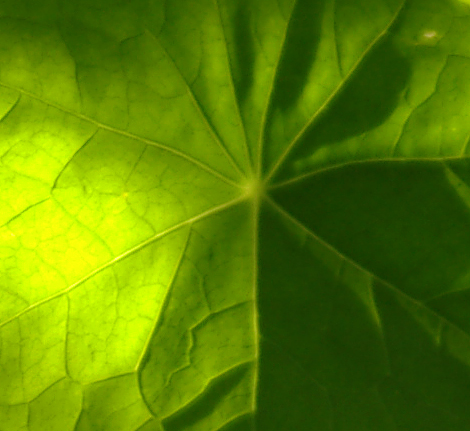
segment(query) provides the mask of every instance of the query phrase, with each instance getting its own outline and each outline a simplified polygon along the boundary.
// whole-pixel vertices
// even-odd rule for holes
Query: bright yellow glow
[[[252,178],[248,178],[243,188],[244,190],[244,195],[248,198],[256,200],[258,200],[264,195],[265,189],[262,179],[254,177]]]

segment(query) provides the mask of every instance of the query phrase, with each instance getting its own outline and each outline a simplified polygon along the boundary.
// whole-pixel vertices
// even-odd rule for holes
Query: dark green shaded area
[[[467,333],[470,333],[470,322],[468,309],[468,305],[470,302],[470,280],[467,274],[465,274],[456,287],[462,289],[451,293],[440,295],[425,302],[429,307]]]
[[[312,152],[312,146],[318,146],[341,141],[359,135],[380,125],[389,117],[396,107],[401,93],[405,87],[410,75],[410,66],[408,61],[395,49],[391,38],[386,38],[373,49],[364,59],[359,67],[336,98],[314,126],[307,132],[298,146],[297,157],[302,157]]]
[[[375,291],[377,304],[380,311],[386,343],[394,348],[389,349],[391,368],[392,372],[378,387],[382,398],[398,429],[407,431],[422,430],[436,431],[445,430],[453,431],[470,429],[470,413],[467,407],[470,396],[470,375],[468,366],[451,355],[446,342],[461,333],[456,327],[448,324],[431,311],[419,304],[377,282]],[[460,350],[461,346],[453,346]]]
[[[468,209],[458,196],[446,178],[443,165],[439,162],[398,162],[375,162],[357,163],[324,171],[299,182],[273,191],[275,199],[302,223],[342,253],[351,258],[373,273],[397,286],[411,296],[425,299],[446,291],[464,274],[468,272],[470,265],[470,219]]]
[[[249,0],[240,1],[236,11],[233,29],[234,51],[234,64],[232,68],[234,81],[234,87],[241,105],[243,104],[253,84],[253,78],[255,63],[255,43],[251,29],[251,10],[247,5]]]
[[[335,418],[330,390],[334,388],[353,389],[359,393],[374,385],[386,375],[387,369],[386,358],[378,330],[366,308],[353,291],[347,286],[343,276],[348,270],[337,256],[313,239],[304,237],[303,233],[266,203],[260,219],[260,271],[258,296],[260,319],[261,344],[257,425],[259,429],[289,430],[293,426],[296,430],[329,429]]]
[[[242,364],[222,374],[209,382],[203,393],[198,396],[178,412],[163,420],[162,423],[166,431],[183,431],[193,424],[214,413],[221,404],[225,398],[231,397],[231,391],[240,384],[252,367],[252,364]]]
[[[394,420],[376,387],[372,387],[361,390],[347,390],[335,389],[331,391],[332,404],[335,430],[342,431],[396,431]]]
[[[410,62],[395,48],[391,34],[381,40],[365,57],[359,66],[349,78],[345,85],[337,95],[296,144],[286,161],[284,166],[277,175],[278,178],[286,178],[296,173],[292,169],[291,164],[310,156],[318,149],[324,146],[328,146],[365,133],[383,124],[395,110],[402,94],[406,88],[411,72]]]
[[[279,108],[284,111],[290,108],[295,104],[302,92],[308,80],[309,73],[315,59],[315,55],[320,41],[321,31],[321,23],[323,16],[323,12],[325,5],[325,0],[319,0],[315,1],[307,0],[298,0],[295,3],[289,22],[285,41],[276,76],[276,80],[272,96],[271,107],[273,110]]]
[[[239,416],[228,423],[218,430],[220,431],[248,431],[254,429],[254,414],[246,414]]]

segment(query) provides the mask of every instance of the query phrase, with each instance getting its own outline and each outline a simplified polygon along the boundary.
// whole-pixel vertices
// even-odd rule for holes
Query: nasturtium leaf
[[[0,10],[0,431],[461,431],[470,429],[470,41],[470,7],[467,0],[2,0]]]

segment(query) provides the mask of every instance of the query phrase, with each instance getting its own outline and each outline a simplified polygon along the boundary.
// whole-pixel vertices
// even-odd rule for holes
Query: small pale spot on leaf
[[[432,39],[436,37],[437,36],[437,32],[434,30],[428,30],[423,33],[423,37],[427,39]]]

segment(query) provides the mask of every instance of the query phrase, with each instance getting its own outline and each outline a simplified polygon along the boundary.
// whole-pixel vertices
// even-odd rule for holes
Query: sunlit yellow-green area
[[[470,311],[470,11],[467,0],[146,0],[124,1],[102,0],[2,0],[0,10],[0,431],[462,431],[470,429],[470,326],[467,319]]]

